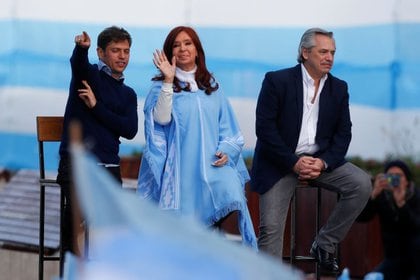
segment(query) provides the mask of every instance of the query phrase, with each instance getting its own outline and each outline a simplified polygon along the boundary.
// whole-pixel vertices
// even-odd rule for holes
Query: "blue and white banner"
[[[0,167],[15,168],[38,168],[35,120],[36,115],[63,115],[70,78],[69,58],[74,46],[74,35],[87,30],[94,42],[99,32],[110,25],[120,25],[127,29],[133,37],[131,61],[126,71],[126,83],[137,91],[139,104],[139,132],[134,140],[122,142],[121,155],[141,151],[144,144],[142,106],[150,85],[150,80],[157,71],[151,60],[153,51],[162,47],[166,35],[175,25],[189,25],[195,27],[204,45],[208,67],[214,74],[233,105],[246,141],[245,150],[251,154],[256,141],[254,127],[256,102],[265,72],[295,65],[298,45],[301,35],[307,28],[318,26],[331,30],[335,34],[337,49],[335,64],[332,73],[336,76],[347,81],[349,85],[353,130],[353,138],[348,155],[381,159],[390,155],[407,155],[420,159],[420,55],[416,48],[420,40],[420,2],[416,0],[341,0],[302,1],[250,0],[186,0],[182,1],[160,0],[147,1],[123,0],[114,5],[106,4],[102,1],[4,0],[0,3],[0,33],[3,40],[0,46]],[[47,166],[55,170],[56,158],[56,146],[51,151],[53,159]],[[93,63],[97,60],[94,43],[90,51],[90,58]]]

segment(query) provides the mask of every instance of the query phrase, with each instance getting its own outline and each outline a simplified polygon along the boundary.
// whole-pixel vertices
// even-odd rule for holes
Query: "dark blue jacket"
[[[287,174],[293,171],[293,167],[298,159],[295,150],[297,146],[301,127],[303,111],[303,86],[301,66],[300,64],[295,67],[266,73],[258,99],[256,114],[256,129],[257,141],[254,154],[251,181],[251,189],[261,194],[267,191],[280,179]],[[328,165],[328,171],[333,169],[345,163],[345,158],[351,139],[351,123],[349,109],[349,97],[347,83],[329,74],[320,95],[319,106],[319,114],[315,141],[318,146],[318,150],[314,156],[323,159]]]

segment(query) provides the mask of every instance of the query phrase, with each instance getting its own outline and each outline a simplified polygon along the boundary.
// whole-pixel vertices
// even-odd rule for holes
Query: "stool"
[[[320,266],[316,259],[310,255],[296,255],[296,223],[297,193],[299,189],[312,189],[316,188],[317,190],[316,198],[315,203],[315,226],[316,230],[315,235],[319,232],[321,225],[320,226],[321,212],[321,202],[322,190],[321,188],[309,185],[307,186],[300,185],[296,187],[292,199],[291,203],[290,216],[290,254],[289,261],[292,266],[295,262],[302,261],[312,262],[316,263],[315,270],[316,279],[319,280],[320,278]],[[338,245],[335,255],[338,256]],[[339,198],[339,193],[337,196],[337,201]]]

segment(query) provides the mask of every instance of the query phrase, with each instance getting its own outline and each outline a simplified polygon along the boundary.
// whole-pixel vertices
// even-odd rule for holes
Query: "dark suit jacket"
[[[258,99],[256,114],[256,129],[257,141],[253,160],[251,189],[261,194],[267,191],[280,179],[287,174],[293,171],[293,167],[299,158],[295,153],[301,127],[303,111],[303,86],[301,66],[300,64],[292,68],[266,73]],[[319,106],[319,114],[315,141],[318,146],[318,150],[314,156],[322,159],[326,162],[328,167],[327,171],[330,171],[345,163],[345,158],[351,138],[351,122],[349,110],[349,97],[347,83],[329,74],[320,95]]]

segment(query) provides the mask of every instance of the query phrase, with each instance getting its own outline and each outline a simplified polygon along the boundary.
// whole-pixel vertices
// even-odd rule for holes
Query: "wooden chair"
[[[61,227],[63,223],[63,219],[64,197],[63,192],[60,192],[60,237],[59,256],[49,256],[45,255],[44,237],[45,235],[45,187],[61,187],[57,184],[56,179],[46,178],[45,172],[44,151],[44,142],[60,142],[63,128],[63,122],[64,118],[61,116],[37,116],[36,119],[38,144],[39,160],[39,167],[40,177],[39,181],[40,185],[39,222],[39,264],[38,271],[39,279],[43,280],[44,270],[44,261],[60,261],[60,276],[62,276],[64,256],[64,253],[61,244],[61,240],[62,236]]]

